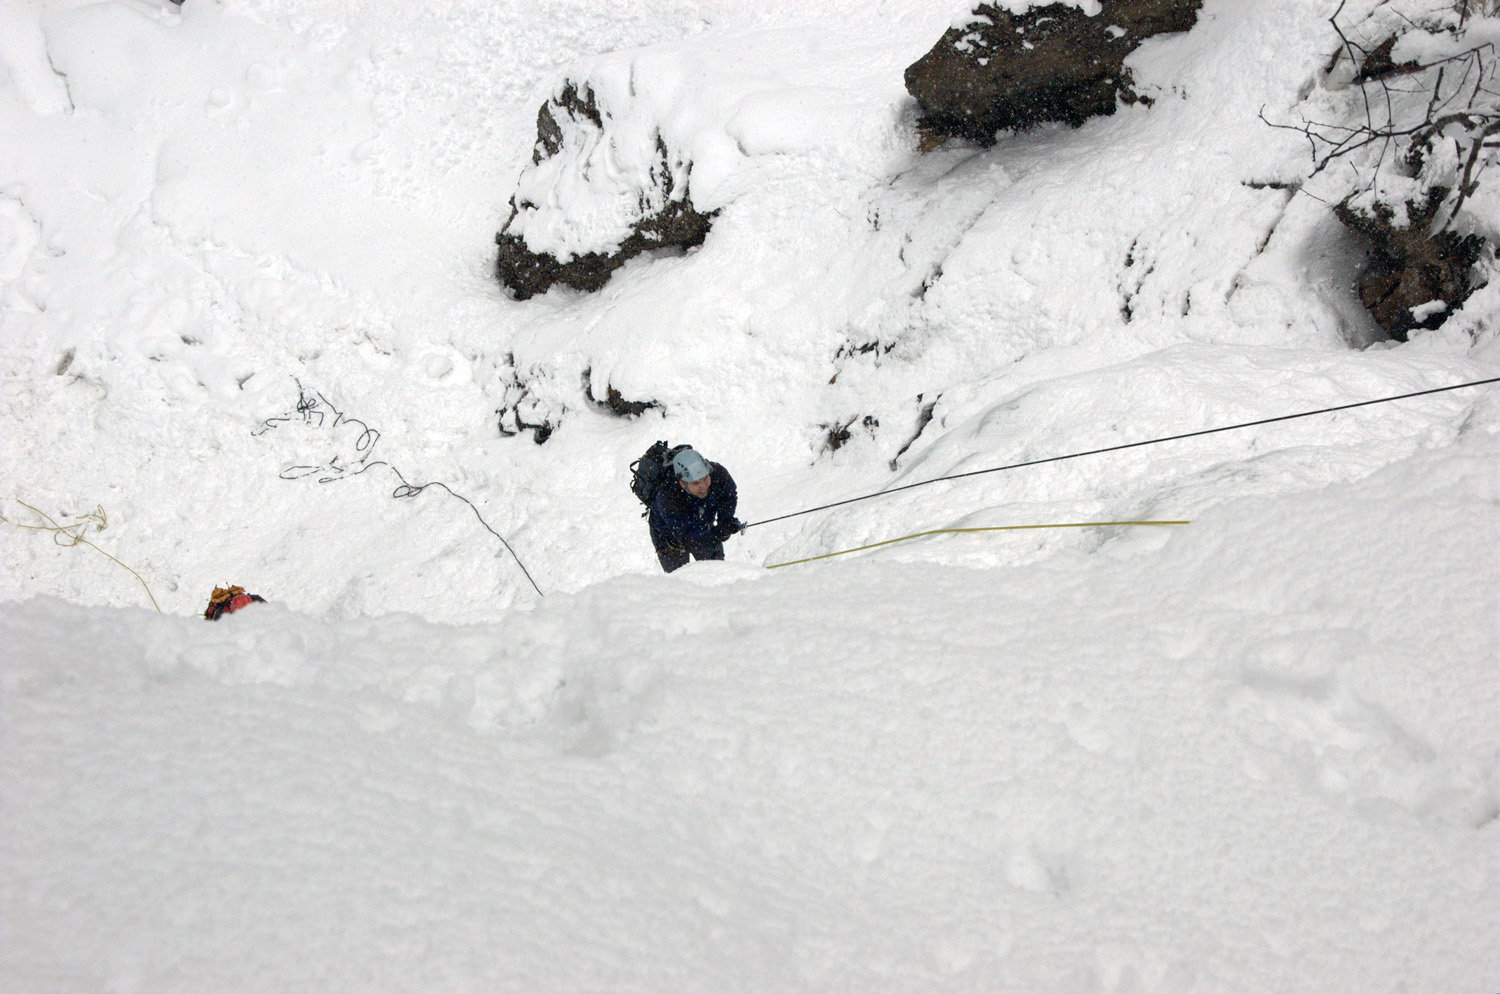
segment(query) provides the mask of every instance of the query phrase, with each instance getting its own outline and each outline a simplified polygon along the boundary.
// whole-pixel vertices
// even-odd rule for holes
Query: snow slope
[[[50,598],[2,606],[5,641],[21,659],[5,670],[5,971],[9,990],[205,990],[356,990],[1372,990],[1481,991],[1497,977],[1496,626],[1497,548],[1495,439],[1477,435],[1309,495],[1228,502],[1168,538],[998,570],[850,561],[777,574],[731,564],[692,565],[680,576],[627,575],[478,626],[443,627],[406,614],[331,623],[275,605],[212,625],[131,609],[87,609]]]
[[[12,0],[0,8],[0,556],[0,821],[0,989],[9,990],[687,990],[1486,991],[1500,990],[1500,651],[1500,391],[1472,389],[930,486],[755,528],[730,542],[729,561],[660,576],[627,484],[627,463],[655,439],[688,440],[735,473],[747,521],[945,475],[1500,375],[1495,280],[1438,331],[1379,343],[1348,289],[1361,255],[1327,215],[1353,172],[1309,173],[1305,146],[1260,122],[1353,112],[1355,93],[1329,74],[1331,2],[1207,0],[1197,29],[1146,44],[1129,64],[1153,102],[1098,121],[919,153],[900,74],[962,11],[952,2],[588,3]],[[685,147],[710,150],[716,223],[701,249],[632,261],[600,292],[508,301],[491,276],[492,242],[535,138],[535,110],[565,75],[650,75],[634,113],[675,122]],[[935,537],[773,572],[759,567],[928,529],[1144,518],[1192,519],[1184,528],[1033,531]],[[194,617],[221,583],[239,582],[273,602],[211,626]],[[1421,2],[1346,4],[1349,29],[1371,38]],[[499,411],[555,426],[545,444],[498,432]],[[610,389],[663,407],[621,420],[594,402]],[[1497,186],[1487,173],[1469,223],[1493,236]],[[29,505],[98,546],[59,546]]]
[[[413,482],[442,481],[469,498],[531,565],[543,590],[571,590],[653,561],[623,490],[627,462],[662,434],[691,440],[737,473],[751,520],[809,506],[809,494],[846,496],[1025,454],[1053,454],[1475,378],[1489,368],[1470,348],[1491,331],[1496,289],[1398,356],[1350,350],[1371,334],[1346,288],[1353,261],[1319,199],[1246,184],[1294,179],[1308,168],[1298,141],[1259,123],[1260,108],[1286,114],[1317,79],[1331,33],[1318,4],[1210,4],[1194,33],[1146,45],[1133,64],[1140,86],[1160,99],[1082,128],[1028,132],[983,153],[961,147],[917,155],[899,72],[954,15],[944,4],[777,6],[565,8],[528,15],[496,5],[365,6],[60,2],[18,9],[33,44],[13,43],[4,170],[12,278],[6,282],[7,455],[16,498],[56,516],[106,506],[114,550],[159,587],[170,611],[200,610],[207,575],[244,583],[342,617],[394,609],[465,622],[535,594],[465,507],[431,492],[408,504],[385,500],[398,481],[384,469],[324,493],[279,478],[296,467],[386,461]],[[508,303],[490,278],[490,236],[503,220],[514,169],[529,158],[535,110],[571,55],[657,41],[640,65],[703,75],[714,51],[773,54],[780,38],[786,68],[745,79],[734,63],[704,84],[696,129],[741,131],[752,111],[839,81],[853,94],[783,122],[784,135],[719,171],[723,211],[703,249],[685,257],[635,261],[600,294]],[[828,550],[1033,501],[1010,486],[1096,500],[1105,466],[1070,480],[966,487],[954,502],[937,493],[751,535],[738,546],[750,561]],[[96,603],[140,602],[133,579],[6,529],[4,551],[20,589]],[[544,447],[498,435],[494,411],[512,407],[559,426]],[[1408,453],[1421,426],[1373,411],[1361,422],[1393,444],[1378,461]],[[595,407],[608,386],[666,410],[623,422]],[[318,424],[262,423],[294,412],[303,392],[331,404]],[[1156,473],[1133,503],[1188,484]],[[1318,424],[1276,438],[1346,442]],[[848,424],[852,440],[831,452],[829,431]],[[1282,445],[1249,435],[1223,439],[1227,446]],[[334,429],[333,410],[361,423]]]

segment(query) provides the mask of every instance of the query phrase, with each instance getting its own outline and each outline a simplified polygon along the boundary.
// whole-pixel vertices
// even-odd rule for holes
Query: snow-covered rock
[[[1342,223],[1370,239],[1373,248],[1356,284],[1361,301],[1379,325],[1398,341],[1405,341],[1415,329],[1439,327],[1450,313],[1466,301],[1475,288],[1474,268],[1486,244],[1477,234],[1462,234],[1451,229],[1432,229],[1443,211],[1450,189],[1434,185],[1420,201],[1401,203],[1403,218],[1399,222],[1391,205],[1376,199],[1359,200],[1352,197],[1335,205],[1334,212]]]
[[[692,165],[669,147],[648,118],[601,108],[592,85],[568,80],[538,111],[537,141],[531,165],[522,175],[511,201],[511,216],[497,236],[497,276],[517,300],[527,299],[559,283],[587,292],[602,288],[614,271],[634,256],[656,249],[697,247],[707,235],[713,215],[694,208],[689,187]]]
[[[1123,61],[1145,40],[1158,34],[1190,30],[1203,0],[1098,0],[1087,3],[980,3],[969,16],[952,26],[929,52],[905,71],[906,87],[922,108],[922,126],[931,136],[955,135],[990,145],[997,132],[1055,120],[1076,125],[1090,117],[1113,114],[1118,99],[1138,100]]]
[[[684,251],[701,245],[721,211],[752,191],[759,192],[784,160],[820,156],[845,157],[845,149],[859,141],[874,146],[854,159],[884,156],[901,91],[898,67],[886,64],[890,51],[871,57],[877,47],[850,26],[798,44],[789,59],[785,34],[774,31],[725,32],[694,39],[692,44],[664,43],[596,55],[570,63],[537,113],[535,145],[517,180],[507,217],[498,236],[497,276],[516,299],[526,299],[558,283],[585,291],[598,290],[629,259],[658,250]]]
[[[1500,119],[1500,65],[1494,53],[1500,18],[1461,6],[1394,0],[1365,11],[1339,9],[1331,25],[1339,40],[1334,56],[1299,109],[1302,122],[1278,123],[1279,128],[1304,135],[1310,151],[1308,192],[1333,204],[1332,213],[1368,251],[1353,281],[1361,301],[1383,334],[1402,342],[1415,330],[1440,328],[1494,272],[1492,245],[1500,239],[1500,185],[1485,176],[1500,160],[1490,139]]]

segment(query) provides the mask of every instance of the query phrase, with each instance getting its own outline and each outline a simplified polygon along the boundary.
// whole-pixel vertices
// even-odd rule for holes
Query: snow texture
[[[659,573],[627,467],[656,438],[689,443],[734,473],[746,521],[963,472],[1500,376],[1500,282],[1492,278],[1435,330],[1382,342],[1349,288],[1362,253],[1327,210],[1353,188],[1356,164],[1314,175],[1301,136],[1260,122],[1346,119],[1357,111],[1323,2],[1208,0],[1193,31],[1147,42],[1127,60],[1143,103],[1089,123],[920,152],[901,75],[959,12],[946,0],[324,2],[320,0],[14,0],[0,9],[0,822],[0,991],[948,990],[1093,992],[1500,991],[1500,390],[1490,385],[926,486],[753,528],[728,542],[729,560]],[[537,107],[568,78],[590,78],[622,130],[594,162],[630,191],[650,134],[682,153],[696,207],[721,211],[701,248],[634,259],[601,292],[509,301],[493,278],[493,237],[531,157]],[[763,567],[935,528],[1144,519],[1192,524],[939,535],[785,569]],[[576,247],[613,236],[562,201],[528,236]],[[1445,5],[1349,0],[1346,23],[1368,33]],[[211,625],[199,618],[212,588],[231,582],[268,599]],[[1493,171],[1470,200],[1472,231],[1494,230]],[[660,406],[622,418],[598,402],[610,391]],[[551,433],[499,433],[518,417]]]

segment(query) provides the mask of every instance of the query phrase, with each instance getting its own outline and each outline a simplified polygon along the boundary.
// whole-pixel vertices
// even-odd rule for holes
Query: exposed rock
[[[539,108],[537,123],[537,139],[533,152],[532,162],[537,165],[544,159],[559,154],[563,148],[563,131],[551,109],[556,107],[559,112],[575,120],[581,118],[591,122],[595,128],[602,131],[604,126],[602,117],[598,109],[594,92],[586,85],[581,95],[576,84],[566,80],[560,93]]]
[[[539,445],[545,443],[558,426],[553,416],[533,393],[530,386],[512,369],[504,387],[503,405],[496,409],[498,434],[507,437],[515,436],[530,430],[533,440]],[[513,362],[513,357],[507,356],[508,361]]]
[[[883,341],[879,340],[858,342],[851,339],[845,341],[834,354],[833,360],[836,370],[828,382],[831,385],[837,382],[844,369],[851,360],[867,356],[871,358],[874,365],[878,368],[882,357],[892,352],[897,346],[897,341]]]
[[[827,451],[836,451],[853,438],[851,429],[858,421],[866,432],[873,436],[875,429],[879,427],[879,420],[872,415],[866,415],[862,419],[857,415],[843,422],[837,422],[821,425],[820,429],[825,432],[824,445]]]
[[[1398,37],[1393,34],[1375,48],[1367,53],[1351,82],[1356,85],[1418,71],[1423,67],[1417,62],[1395,63],[1392,56]]]
[[[616,416],[626,418],[635,418],[651,409],[663,409],[663,405],[656,400],[634,401],[625,399],[621,392],[612,385],[606,384],[605,398],[601,400],[595,396],[592,381],[592,369],[585,369],[583,376],[584,393],[594,405]]]
[[[950,28],[927,54],[905,70],[906,89],[920,104],[923,136],[954,136],[990,145],[1001,130],[1023,128],[1043,122],[1063,122],[1076,126],[1088,118],[1113,114],[1119,98],[1131,103],[1142,99],[1134,93],[1124,60],[1143,40],[1159,34],[1186,31],[1194,25],[1202,0],[1099,0],[1100,13],[1090,16],[1069,3],[1049,3],[1016,15],[986,2],[975,7],[965,28]]]
[[[1460,235],[1451,229],[1430,233],[1431,225],[1450,190],[1435,185],[1422,202],[1407,202],[1405,223],[1398,222],[1394,208],[1376,201],[1371,207],[1355,207],[1350,197],[1334,207],[1334,213],[1344,225],[1370,239],[1374,248],[1357,281],[1358,296],[1379,326],[1398,341],[1406,341],[1411,330],[1437,328],[1476,288],[1471,274],[1485,243],[1479,235]]]
[[[537,139],[530,168],[522,174],[507,222],[497,235],[497,277],[515,299],[524,300],[559,283],[588,292],[605,286],[613,272],[631,258],[653,249],[696,247],[704,241],[715,213],[695,210],[687,185],[692,166],[672,153],[658,133],[654,135],[654,159],[641,169],[620,169],[619,162],[632,160],[611,127],[612,119],[589,86],[567,81],[559,93],[540,106],[537,121]],[[576,203],[554,206],[549,195],[561,186],[575,192]]]
[[[889,462],[890,471],[896,471],[899,466],[899,460],[920,437],[927,426],[933,418],[936,405],[941,398],[941,393],[932,400],[924,403],[924,394],[918,394],[916,400],[920,407],[913,432]]]
[[[551,421],[529,422],[521,411],[513,407],[502,407],[496,410],[498,431],[501,436],[508,437],[517,435],[524,431],[531,431],[533,440],[538,445],[545,444],[557,427]]]

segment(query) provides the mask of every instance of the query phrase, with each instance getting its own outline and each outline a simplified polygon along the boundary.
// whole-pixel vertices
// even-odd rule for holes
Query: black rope
[[[444,483],[436,481],[415,485],[408,483],[399,471],[389,464],[385,464],[402,482],[391,495],[394,499],[401,499],[415,497],[430,487],[439,487],[451,496],[467,504],[483,527],[498,539],[511,555],[539,596],[544,596],[527,569],[504,537],[487,523],[476,506],[469,499],[454,491]]]
[[[326,484],[352,478],[378,466],[384,466],[400,480],[400,484],[390,495],[395,499],[414,498],[428,488],[438,487],[469,506],[482,527],[498,539],[516,563],[539,596],[545,596],[508,541],[487,522],[473,502],[439,481],[412,485],[391,463],[381,460],[367,462],[381,433],[358,419],[348,417],[340,411],[319,392],[309,397],[298,380],[299,396],[296,412],[309,425],[316,416],[316,427],[322,427],[326,420],[324,412],[318,409],[319,401],[335,415],[330,431],[344,424],[358,425],[362,430],[355,443],[356,451],[361,454],[354,468],[346,468],[336,453],[325,465],[288,467],[278,475],[283,479],[294,480],[321,473],[317,483]],[[267,419],[252,435],[259,435],[281,423],[291,421],[291,415]]]
[[[970,471],[913,483],[818,506],[750,523],[745,528],[761,525],[939,482],[1039,465],[1155,444],[1295,419],[1500,382],[1500,377],[1485,379],[1315,410],[1185,433],[1010,464],[993,468]]]

